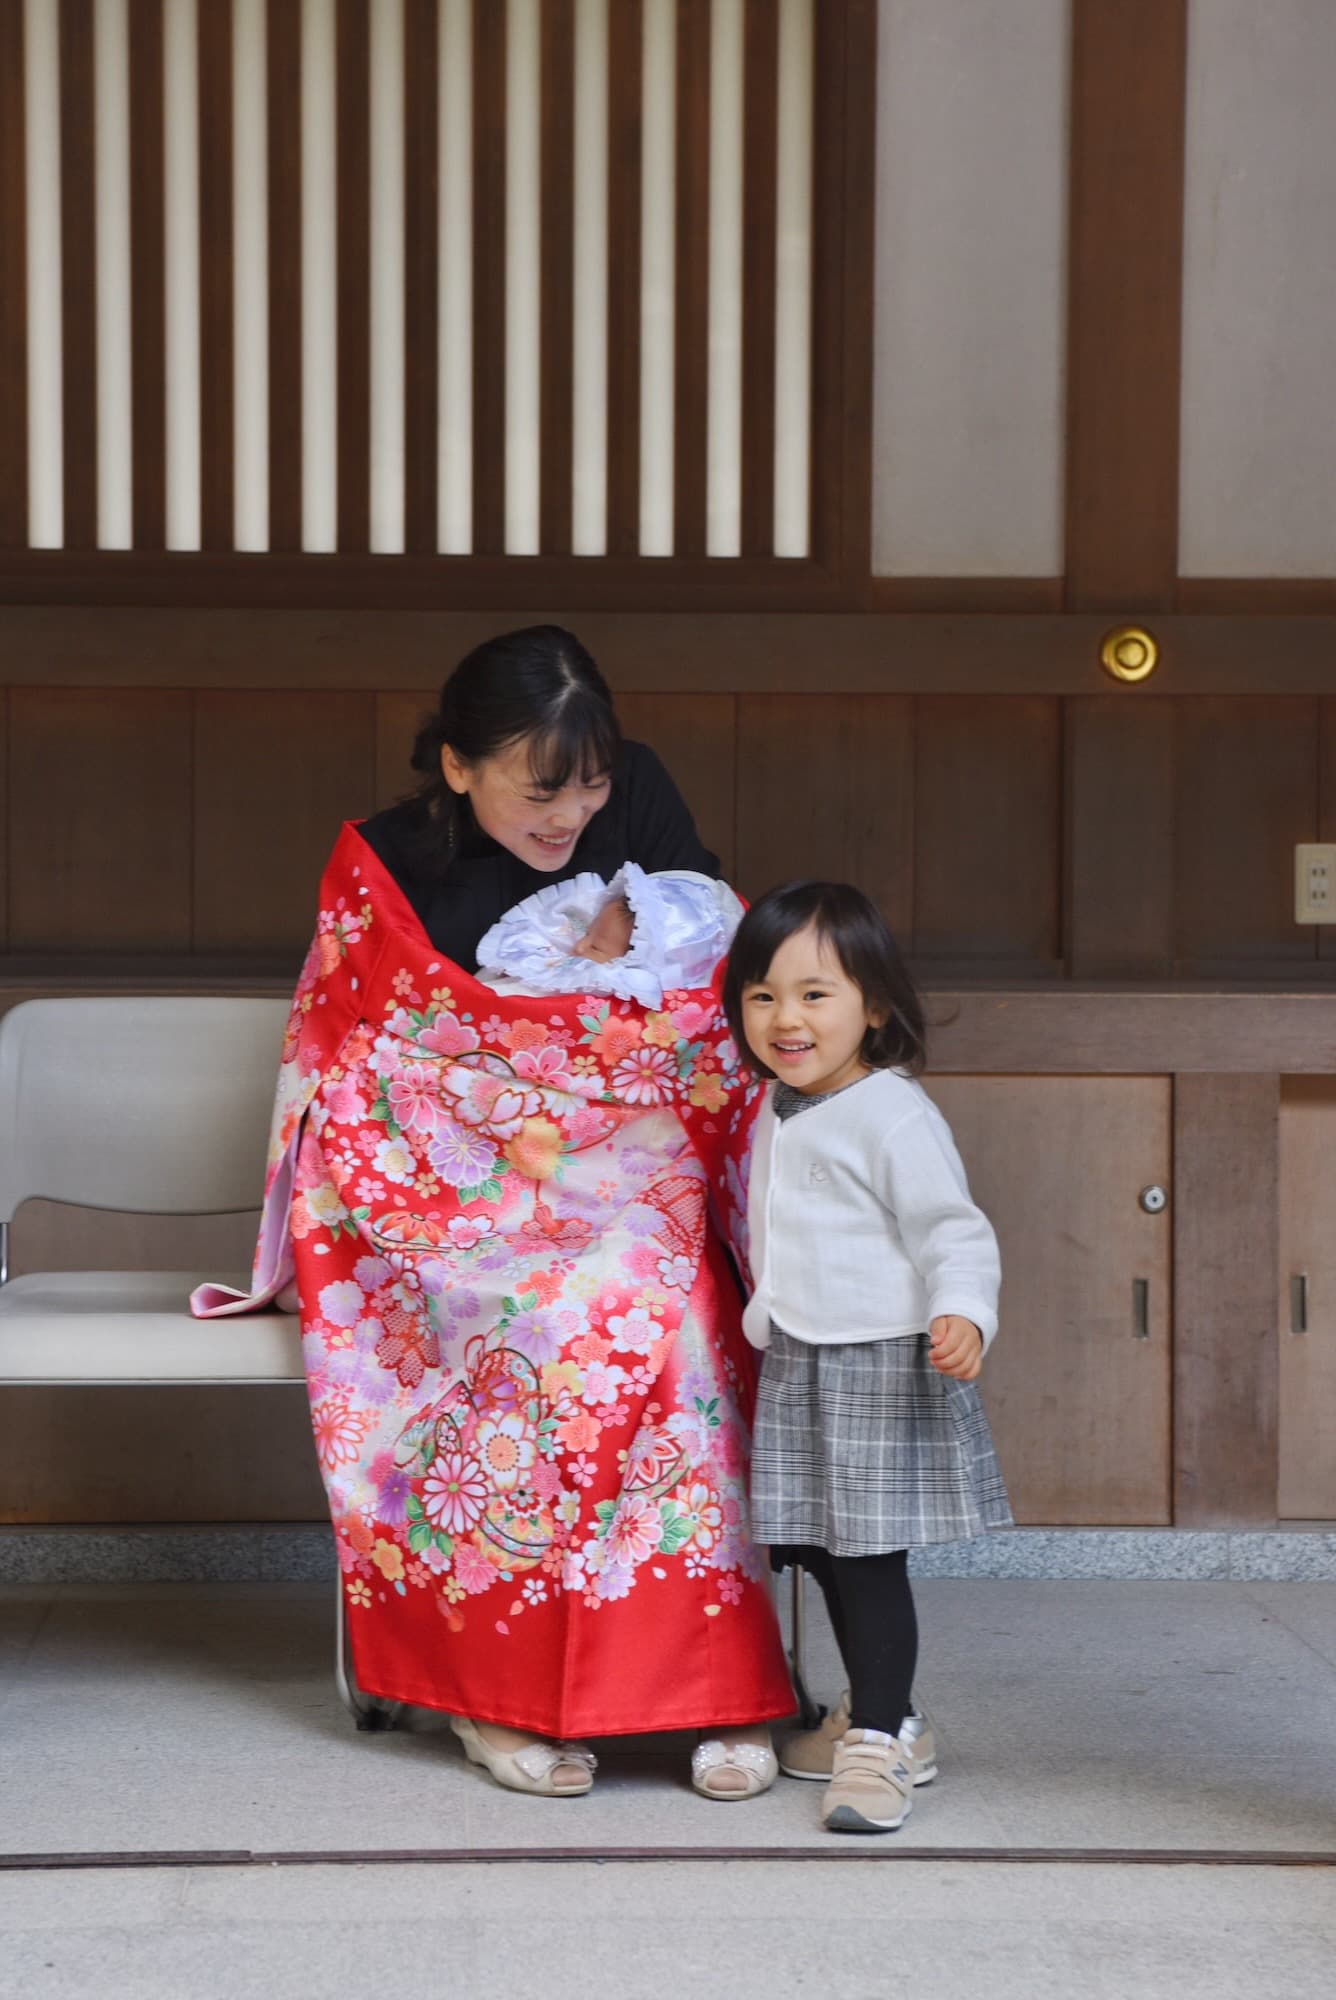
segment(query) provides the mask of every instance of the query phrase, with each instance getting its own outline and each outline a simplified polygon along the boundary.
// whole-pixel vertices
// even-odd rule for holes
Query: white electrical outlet
[[[1336,844],[1307,843],[1295,845],[1295,922],[1302,924],[1321,924],[1336,923]]]

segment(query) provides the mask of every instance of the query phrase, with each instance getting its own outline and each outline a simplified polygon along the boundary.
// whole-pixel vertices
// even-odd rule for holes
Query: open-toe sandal
[[[772,1747],[748,1742],[732,1742],[715,1737],[702,1741],[694,1751],[691,1765],[693,1789],[702,1796],[714,1800],[732,1801],[752,1798],[769,1789],[778,1774],[778,1762]]]
[[[516,1751],[501,1750],[488,1743],[472,1718],[451,1717],[451,1727],[462,1744],[468,1760],[485,1768],[496,1782],[506,1788],[533,1795],[552,1797],[573,1797],[589,1793],[598,1761],[587,1745],[568,1742],[552,1743],[537,1737]],[[557,1773],[564,1771],[572,1782],[557,1782]]]

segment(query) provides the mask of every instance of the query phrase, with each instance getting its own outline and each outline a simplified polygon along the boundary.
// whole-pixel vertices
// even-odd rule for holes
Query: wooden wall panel
[[[1056,703],[1038,699],[1009,700],[981,695],[972,701],[924,696],[915,702],[914,855],[914,954],[921,959],[996,959],[1049,964],[1060,956],[1059,918],[1060,717]]]
[[[738,888],[749,898],[788,879],[801,876],[850,879],[875,899],[894,929],[907,937],[911,922],[914,768],[911,702],[892,696],[745,696],[738,703]]]
[[[1165,978],[1171,973],[1173,953],[1173,861],[1174,705],[1162,701],[1142,702],[1111,697],[1072,700],[1065,707],[1065,781],[1066,793],[1064,923],[1069,972],[1076,978]]]
[[[427,691],[399,692],[382,691],[376,695],[375,718],[375,806],[377,810],[394,803],[415,787],[417,779],[410,762],[414,739],[423,719],[435,706],[433,698]]]
[[[370,693],[316,697],[301,693],[234,694],[216,691],[197,697],[194,750],[195,890],[194,948],[202,953],[278,950],[305,945],[312,926],[319,875],[343,820],[367,815],[374,801],[375,707]]]
[[[1224,1075],[1204,1073],[1176,1077],[1174,1119],[1174,1380],[1175,1526],[1198,1527],[1273,1523],[1276,1517],[1278,1429],[1275,1315],[1279,1083],[1276,1075]]]
[[[190,946],[190,695],[170,690],[23,689],[10,690],[10,949],[16,952],[84,953],[185,952]]]
[[[1288,1077],[1281,1080],[1279,1120],[1279,1249],[1276,1309],[1279,1378],[1278,1513],[1283,1520],[1336,1520],[1336,1233],[1330,1223],[1336,1208],[1336,1077]],[[1294,1329],[1290,1285],[1297,1274],[1307,1283],[1307,1325],[1303,1331]]]
[[[24,50],[23,0],[0,0],[0,547],[20,548],[27,544],[28,478],[26,323],[27,295],[26,276]]]
[[[1170,609],[1177,571],[1182,248],[1188,0],[1074,0],[1073,23],[1069,248],[1067,512],[1067,602],[1070,609]]]
[[[691,809],[702,839],[719,857],[725,879],[733,881],[736,864],[735,810],[736,702],[732,696],[683,697],[670,694],[628,694],[617,697],[618,714],[626,737],[647,743],[661,757]]]
[[[1002,1250],[1003,1284],[998,1342],[987,1359],[981,1385],[1016,1517],[1022,1524],[1167,1524],[1170,1518],[1170,1216],[1147,1216],[1137,1204],[1140,1187],[1170,1180],[1170,1083],[1168,1077],[932,1077],[926,1085],[953,1127],[975,1197],[994,1223]],[[1136,1277],[1148,1283],[1147,1338],[1136,1337],[1132,1287]]]
[[[1308,700],[1208,699],[1180,705],[1177,748],[1175,904],[1178,960],[1187,964],[1248,962],[1311,964],[1316,952],[1316,931],[1295,924],[1293,913],[1293,845],[1314,839],[1318,822],[1318,706]]]
[[[1328,697],[1319,704],[1319,821],[1317,840],[1329,843],[1336,842],[1336,698]],[[1329,961],[1336,958],[1336,923],[1317,927],[1318,958]]]

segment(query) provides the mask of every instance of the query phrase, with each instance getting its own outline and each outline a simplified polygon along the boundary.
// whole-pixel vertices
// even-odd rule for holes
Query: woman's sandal
[[[752,1798],[768,1790],[778,1774],[778,1761],[772,1747],[746,1741],[739,1742],[712,1736],[701,1742],[694,1751],[691,1765],[693,1790],[708,1799],[730,1801]]]
[[[488,1743],[472,1718],[451,1717],[451,1726],[470,1762],[483,1766],[500,1786],[529,1794],[550,1797],[582,1796],[590,1791],[598,1760],[586,1745],[568,1742],[554,1744],[537,1737],[517,1751],[500,1750]],[[570,1783],[557,1780],[560,1771],[569,1775]]]

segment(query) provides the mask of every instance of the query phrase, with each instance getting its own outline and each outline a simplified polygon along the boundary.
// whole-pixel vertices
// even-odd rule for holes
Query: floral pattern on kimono
[[[358,1680],[367,1692],[560,1736],[751,1722],[790,1713],[793,1702],[762,1563],[749,1538],[746,1481],[753,1360],[741,1336],[739,1292],[719,1234],[742,1240],[741,1165],[759,1095],[738,1063],[715,988],[665,992],[661,1008],[588,995],[500,996],[434,951],[394,882],[350,825],[326,870],[315,937],[296,992],[278,1088],[251,1304],[270,1299],[296,1274],[315,1444],[334,1522]],[[196,1309],[230,1310],[213,1290]]]

